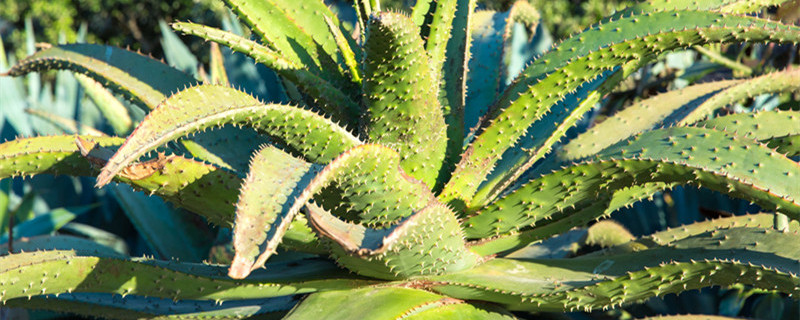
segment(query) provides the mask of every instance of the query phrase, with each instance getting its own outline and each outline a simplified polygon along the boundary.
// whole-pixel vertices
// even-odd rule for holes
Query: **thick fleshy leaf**
[[[398,13],[382,13],[372,17],[367,29],[368,37],[365,44],[365,67],[364,89],[368,103],[366,115],[362,117],[365,134],[371,142],[381,143],[394,149],[403,156],[402,167],[408,174],[424,182],[430,187],[434,187],[445,157],[447,140],[445,123],[438,97],[439,82],[429,65],[429,59],[422,42],[413,24],[408,17]]]
[[[321,238],[329,240],[332,254],[338,264],[358,274],[383,279],[404,279],[411,276],[454,272],[474,267],[479,262],[479,256],[469,251],[465,246],[463,232],[454,213],[447,207],[439,203],[432,203],[394,226],[386,229],[372,229],[340,220],[323,209],[309,203],[307,215],[310,224]]]
[[[774,110],[770,111],[765,111],[748,113],[734,114],[715,118],[699,122],[697,125],[732,132],[739,136],[767,142],[779,138],[800,135],[800,111],[789,111]]]
[[[751,79],[743,80],[726,80],[699,84],[662,94],[636,103],[594,126],[565,145],[558,154],[559,158],[569,161],[590,156],[609,146],[634,134],[660,126],[671,125],[682,125],[694,123],[705,118],[718,109],[742,100],[764,94],[800,91],[800,69],[791,69],[786,71],[772,73]],[[727,131],[741,131],[732,126]],[[721,128],[726,126],[712,125]],[[782,127],[777,125],[772,127]]]
[[[307,202],[319,196],[325,206],[325,192],[327,188],[333,188],[337,205],[344,205],[347,213],[342,215],[348,219],[372,226],[384,228],[397,224],[404,218],[423,208],[435,199],[429,189],[422,183],[407,176],[400,167],[400,156],[395,151],[380,145],[365,144],[351,149],[341,155],[329,164],[311,180],[299,196],[295,198],[290,208],[283,213],[279,223],[271,226],[266,245],[261,247],[259,261],[268,259],[274,252],[291,223]],[[247,268],[233,270],[237,276],[247,276]]]
[[[481,307],[469,304],[465,301],[459,300],[417,289],[400,287],[378,287],[349,290],[341,290],[322,292],[310,295],[296,308],[289,313],[285,319],[290,320],[308,319],[324,315],[326,319],[334,320],[343,319],[515,319],[511,315],[488,306]]]
[[[87,94],[98,108],[113,129],[116,135],[124,135],[130,132],[133,127],[133,122],[128,110],[109,90],[104,87],[97,81],[89,77],[82,74],[76,73],[75,77]]]
[[[358,279],[345,273],[329,262],[309,260],[299,265],[295,262],[271,265],[270,273],[256,276],[251,280],[232,280],[224,277],[225,267],[160,261],[155,260],[107,258],[75,255],[72,251],[40,251],[0,256],[0,281],[3,285],[0,301],[41,295],[80,292],[96,292],[139,295],[159,298],[219,301],[275,297],[313,292],[325,289],[337,289],[367,285],[370,281]]]
[[[13,231],[14,238],[26,237],[30,237],[47,234],[56,231],[64,225],[79,216],[87,212],[95,206],[83,206],[79,207],[54,209],[49,212],[43,213],[31,219],[14,226]],[[9,241],[9,232],[0,234],[0,244],[4,244]]]
[[[7,301],[6,306],[37,310],[46,310],[93,317],[116,319],[164,319],[177,320],[218,319],[222,318],[231,319],[273,319],[292,308],[296,304],[296,300],[291,296],[262,299],[250,299],[219,302],[204,300],[177,300],[129,295],[122,297],[112,294],[90,293],[64,293],[57,295],[50,295],[33,297],[29,300],[25,298]]]
[[[472,44],[472,27],[475,8],[477,4],[477,0],[456,0],[455,15],[452,22],[452,29],[446,46],[445,57],[442,73],[442,82],[439,96],[441,103],[444,108],[443,112],[447,129],[447,152],[445,156],[445,162],[439,180],[447,181],[457,162],[463,149],[463,143],[465,128],[464,122],[465,102],[467,91],[468,66],[470,59]]]
[[[305,189],[311,179],[320,170],[321,166],[308,163],[292,156],[272,146],[264,146],[252,159],[249,173],[242,186],[236,208],[236,215],[234,227],[233,243],[236,254],[229,270],[229,275],[234,278],[243,278],[255,269],[263,267],[267,255],[263,254],[268,236],[274,224],[279,223],[292,205],[292,201]]]
[[[346,66],[344,59],[340,54],[337,44],[324,19],[330,19],[334,25],[339,25],[338,19],[321,0],[294,1],[290,0],[253,1],[237,0],[225,0],[228,5],[251,30],[261,38],[262,42],[290,61],[308,70],[319,72],[324,79],[335,82],[344,83],[349,81],[343,76],[343,70]]]
[[[509,52],[513,29],[516,22],[528,22],[527,28],[534,31],[538,23],[539,13],[527,1],[516,1],[508,11],[502,12],[488,11],[478,11],[473,15],[472,32],[471,58],[469,62],[469,75],[467,79],[468,96],[466,96],[464,124],[466,128],[476,130],[476,127],[491,105],[500,96],[507,74],[506,69],[506,56]],[[524,20],[520,17],[529,17]]]
[[[800,175],[800,169],[795,162],[754,141],[711,129],[674,127],[648,132],[603,151],[596,161],[587,161],[541,177],[496,202],[465,222],[467,237],[472,238],[481,238],[518,229],[549,218],[567,208],[584,206],[581,203],[602,204],[603,195],[627,187],[655,182],[693,184],[709,188],[753,201],[766,209],[775,209],[785,213],[794,219],[800,218],[800,185],[784,183],[785,178]]]
[[[106,87],[120,93],[150,109],[155,108],[163,99],[180,90],[196,83],[195,79],[188,75],[163,63],[136,53],[115,47],[91,44],[68,44],[51,47],[38,52],[13,66],[7,73],[13,76],[20,76],[30,72],[55,69],[62,70],[69,70],[86,75],[96,80]]]
[[[199,24],[189,23],[175,23],[173,28],[187,34],[194,35],[229,47],[233,50],[249,56],[259,63],[263,64],[290,81],[315,101],[314,106],[324,111],[336,119],[350,124],[356,121],[360,108],[354,100],[343,91],[311,70],[296,64],[269,48],[254,41],[242,37],[235,34]],[[350,92],[359,92],[361,90],[351,90]],[[355,93],[350,94],[356,97]]]
[[[124,258],[126,255],[117,251],[112,248],[90,240],[73,236],[61,235],[41,235],[15,240],[12,253],[30,252],[40,250],[71,250],[80,255]],[[7,246],[0,246],[0,255],[5,255],[9,254]]]
[[[344,129],[327,119],[313,112],[292,106],[273,104],[263,105],[251,96],[235,89],[216,85],[202,85],[184,90],[164,101],[144,119],[98,175],[97,186],[104,186],[123,168],[143,155],[167,143],[203,130],[229,124],[242,125],[252,127],[259,131],[265,132],[312,162],[326,163],[347,149],[360,143],[357,139]]]
[[[506,91],[497,104],[492,121],[487,124],[469,148],[441,197],[445,201],[458,205],[469,204],[476,206],[495,197],[538,160],[542,158],[563,135],[593,104],[587,102],[596,101],[619,81],[656,57],[662,52],[704,43],[754,41],[792,42],[800,40],[800,28],[756,18],[695,11],[677,11],[636,14],[603,24],[599,24],[568,40],[530,66],[516,82]],[[483,194],[474,204],[472,199],[480,184],[491,171],[504,152],[513,146],[526,132],[530,126],[551,112],[557,117],[542,125],[546,130],[533,129],[538,142],[512,169],[482,187]],[[552,106],[563,100],[565,96],[596,78],[606,76],[609,72],[614,73],[594,90],[589,90],[572,110],[551,110]],[[555,70],[544,75],[546,70]]]
[[[797,295],[800,279],[796,276],[798,261],[797,249],[798,234],[758,228],[735,228],[704,233],[672,242],[670,246],[643,246],[632,252],[603,254],[569,259],[530,260],[494,259],[470,270],[446,275],[426,277],[417,283],[428,289],[459,299],[478,299],[500,303],[512,310],[554,311],[559,312],[580,310],[587,311],[639,301],[655,296],[712,286],[728,286],[736,284],[746,284],[759,288]]]

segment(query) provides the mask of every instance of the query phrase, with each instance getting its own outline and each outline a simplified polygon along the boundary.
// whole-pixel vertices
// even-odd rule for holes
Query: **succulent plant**
[[[644,100],[552,151],[570,128],[627,77],[671,50],[713,43],[767,42],[796,44],[800,39],[800,27],[746,15],[781,1],[656,1],[636,4],[571,37],[533,61],[511,84],[504,84],[502,57],[514,22],[535,25],[539,15],[525,2],[518,2],[507,12],[475,11],[475,0],[419,0],[410,14],[380,11],[378,1],[355,0],[358,28],[351,34],[322,1],[225,1],[249,27],[257,40],[203,25],[176,22],[172,28],[234,49],[271,68],[281,79],[290,103],[263,102],[244,91],[222,84],[201,84],[193,77],[148,57],[113,47],[88,44],[57,45],[38,52],[8,70],[11,77],[48,69],[65,69],[85,74],[149,111],[128,137],[50,136],[17,139],[0,145],[0,177],[54,174],[97,176],[97,188],[113,182],[125,183],[205,217],[212,224],[233,228],[234,258],[229,266],[123,257],[84,242],[68,249],[14,253],[0,257],[0,299],[6,306],[57,310],[110,318],[249,316],[342,319],[452,318],[515,318],[511,312],[557,312],[603,310],[657,296],[712,286],[746,285],[795,297],[800,287],[797,223],[800,213],[800,167],[791,157],[800,154],[798,111],[772,111],[711,117],[718,108],[759,93],[798,91],[797,71],[786,70],[757,77],[699,84]],[[595,228],[592,239],[607,239],[609,249],[573,258],[549,259],[506,257],[511,252],[599,219],[654,194],[681,185],[700,186],[753,202],[773,214],[763,214],[695,224],[636,239],[601,235],[618,228]],[[289,258],[267,263],[277,252]],[[492,45],[471,45],[475,38]]]

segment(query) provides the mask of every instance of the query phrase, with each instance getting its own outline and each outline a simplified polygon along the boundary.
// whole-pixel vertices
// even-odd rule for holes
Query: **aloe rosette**
[[[765,111],[708,118],[722,107],[762,93],[797,92],[797,72],[790,69],[751,78],[702,83],[642,100],[559,146],[568,131],[623,80],[668,52],[699,45],[764,42],[796,44],[800,39],[800,27],[746,15],[781,1],[655,1],[636,4],[578,33],[535,59],[506,87],[504,61],[515,22],[535,30],[540,15],[526,2],[516,2],[508,12],[476,11],[475,0],[419,0],[410,14],[380,11],[377,1],[355,0],[358,30],[354,35],[322,1],[225,1],[255,38],[183,21],[172,25],[175,30],[229,47],[272,69],[282,80],[291,103],[265,102],[229,85],[203,83],[161,62],[124,50],[90,43],[49,46],[7,70],[10,77],[56,68],[86,75],[149,112],[125,138],[83,135],[22,138],[0,144],[0,178],[50,174],[97,176],[97,188],[113,182],[128,184],[206,218],[211,224],[232,228],[234,254],[230,265],[193,264],[113,255],[96,244],[76,242],[76,247],[10,254],[0,257],[0,299],[6,306],[61,311],[115,318],[281,317],[304,320],[310,317],[392,319],[515,318],[511,311],[562,312],[608,309],[653,297],[706,287],[742,284],[795,297],[800,286],[797,223],[775,225],[770,213],[695,224],[635,239],[616,240],[608,250],[573,258],[553,259],[515,258],[506,254],[591,222],[661,191],[683,185],[701,186],[746,200],[793,220],[800,219],[800,184],[787,182],[800,176],[797,162],[800,115],[795,111]],[[234,165],[242,153],[251,156],[250,165]],[[270,262],[278,252],[297,258]],[[231,155],[213,151],[223,149],[237,150]]]

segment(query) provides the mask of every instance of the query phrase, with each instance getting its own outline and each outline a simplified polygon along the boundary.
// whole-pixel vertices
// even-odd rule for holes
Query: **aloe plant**
[[[85,74],[146,110],[149,114],[124,138],[81,135],[22,138],[0,144],[0,177],[54,174],[97,176],[97,187],[123,182],[205,217],[212,224],[233,228],[234,255],[230,265],[210,265],[119,256],[90,243],[76,243],[75,247],[0,256],[0,299],[6,306],[63,311],[110,318],[284,316],[288,319],[327,318],[515,318],[511,312],[557,312],[606,310],[656,296],[713,286],[747,285],[763,291],[799,295],[797,232],[800,213],[797,155],[798,111],[767,111],[708,118],[715,110],[754,94],[797,91],[796,71],[788,70],[753,78],[700,84],[645,100],[553,151],[569,129],[628,76],[672,50],[709,44],[751,42],[798,43],[800,27],[746,15],[781,1],[657,1],[636,4],[571,37],[532,62],[511,84],[504,84],[503,58],[514,22],[535,25],[539,14],[523,1],[506,13],[475,11],[475,0],[419,0],[410,13],[382,12],[378,1],[355,0],[358,28],[352,34],[321,1],[225,1],[254,34],[255,40],[207,26],[184,22],[173,24],[173,29],[229,47],[272,69],[281,78],[289,103],[264,102],[227,84],[201,84],[193,77],[153,59],[114,47],[84,44],[59,45],[42,50],[12,67],[6,74],[17,77],[37,70],[64,69]],[[605,243],[606,250],[571,258],[547,259],[524,258],[509,253],[604,217],[661,191],[684,185],[700,186],[753,202],[772,214],[700,223],[636,239],[615,235],[619,227],[593,228],[590,243]],[[474,46],[474,39],[497,45]],[[623,133],[615,123],[631,123]],[[307,295],[301,302],[288,296]],[[253,129],[266,138],[252,137]]]

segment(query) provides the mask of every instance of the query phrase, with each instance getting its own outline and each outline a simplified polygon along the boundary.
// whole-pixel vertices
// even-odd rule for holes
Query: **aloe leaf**
[[[657,232],[643,237],[638,240],[609,249],[607,253],[612,254],[616,252],[628,252],[655,245],[667,246],[681,240],[705,234],[717,232],[717,230],[738,229],[746,228],[748,229],[765,229],[779,230],[775,224],[775,215],[770,213],[760,213],[747,215],[719,218],[685,225]],[[791,221],[786,231],[793,233],[800,231],[800,222],[796,221]]]
[[[439,180],[445,181],[449,179],[449,175],[458,161],[463,148],[465,112],[465,103],[467,88],[468,65],[472,48],[472,26],[474,22],[474,14],[477,0],[457,0],[455,4],[455,14],[452,20],[452,28],[450,32],[450,38],[447,42],[445,53],[445,58],[442,73],[442,82],[439,97],[442,105],[445,106],[444,111],[445,122],[447,126],[448,144],[444,167]]]
[[[786,137],[773,139],[767,144],[771,147],[776,148],[776,151],[787,156],[791,157],[795,156],[800,155],[800,136],[795,135]]]
[[[320,169],[319,165],[311,164],[296,158],[272,146],[264,146],[252,159],[249,173],[242,186],[236,208],[236,216],[234,226],[233,243],[236,254],[230,267],[229,274],[232,278],[244,278],[255,269],[263,267],[267,257],[264,253],[267,238],[272,225],[284,218],[292,202],[308,184],[310,180]]]
[[[209,71],[211,84],[215,84],[227,86],[230,84],[226,69],[225,68],[225,62],[224,57],[221,51],[219,45],[215,41],[210,44],[210,55]]]
[[[349,290],[340,290],[323,292],[312,294],[286,316],[286,320],[299,319],[310,319],[323,313],[327,319],[335,320],[340,319],[516,319],[509,314],[489,306],[477,306],[464,301],[412,288],[394,287],[377,287],[375,288],[364,288]]]
[[[177,156],[171,155],[127,166],[114,180],[128,184],[138,190],[157,195],[172,203],[202,216],[212,223],[220,226],[229,227],[233,225],[235,206],[242,178],[235,173],[215,166]],[[100,166],[104,165],[114,151],[107,149],[123,144],[122,138],[79,136],[77,140],[83,150],[79,150],[75,136],[52,136],[46,137],[19,139],[0,144],[0,179],[15,176],[30,176],[40,174],[65,174],[73,176],[94,176]],[[292,247],[305,251],[316,247],[314,233],[307,227],[301,224],[292,224],[285,238]],[[86,152],[85,157],[81,152]]]
[[[371,0],[353,0],[353,8],[356,14],[357,24],[358,22],[357,28],[359,32],[358,37],[360,39],[365,39],[365,28],[373,10],[372,11]]]
[[[447,144],[446,127],[437,95],[439,87],[439,83],[429,66],[429,60],[415,27],[408,17],[398,13],[381,13],[372,17],[367,28],[368,37],[365,44],[365,55],[367,59],[365,65],[364,90],[368,106],[362,125],[371,142],[382,143],[391,147],[404,156],[401,166],[408,174],[424,182],[430,187],[435,186],[445,156]]]
[[[80,207],[62,208],[55,209],[49,212],[38,215],[32,219],[25,221],[14,226],[13,231],[14,238],[36,236],[50,233],[57,230],[62,226],[78,216],[90,210],[96,206],[78,206]],[[9,234],[6,232],[0,235],[0,243],[5,243],[9,241]]]
[[[481,117],[485,115],[491,105],[499,96],[507,78],[506,57],[509,52],[512,35],[515,22],[522,22],[527,25],[529,30],[535,30],[538,23],[539,16],[538,11],[525,1],[516,1],[509,10],[504,12],[487,11],[479,11],[474,14],[474,22],[471,26],[472,34],[471,58],[469,62],[469,76],[467,82],[469,93],[466,98],[465,109],[465,128],[475,129]]]
[[[257,2],[241,0],[225,0],[229,7],[261,38],[262,42],[293,63],[313,72],[317,70],[324,79],[333,83],[345,83],[349,81],[344,76],[342,72],[345,65],[343,57],[339,55],[337,44],[324,19],[329,18],[335,25],[339,25],[338,19],[321,0],[298,1],[284,0],[274,0]]]
[[[125,170],[122,175],[117,176],[117,181],[127,183],[141,190],[159,195],[176,204],[203,215],[216,224],[229,225],[233,219],[233,205],[237,195],[240,179],[237,175],[214,166],[176,156],[169,156],[153,162],[136,164]],[[74,136],[50,136],[13,140],[0,145],[0,177],[27,176],[39,174],[65,174],[75,176],[93,176],[96,172],[90,161],[95,161],[101,164],[108,159],[103,156],[111,156],[107,150],[104,155],[90,154],[89,161],[81,155]],[[104,137],[78,136],[85,142],[84,148],[88,151],[121,145],[124,140],[120,138]]]
[[[770,111],[765,111],[735,114],[714,118],[697,123],[698,126],[713,128],[730,132],[742,137],[754,139],[759,141],[768,142],[780,138],[800,135],[800,111],[787,111],[774,110]]]
[[[114,91],[118,92],[150,109],[154,108],[160,102],[168,96],[197,82],[190,76],[163,63],[136,53],[110,46],[90,44],[67,44],[52,47],[38,52],[20,62],[7,71],[8,75],[19,76],[32,72],[52,69],[67,70],[87,75]]]
[[[200,262],[206,258],[211,245],[208,234],[203,234],[201,229],[195,225],[182,213],[170,208],[161,199],[148,197],[144,194],[135,192],[126,186],[112,186],[112,193],[139,234],[143,237],[150,248],[155,252],[156,256],[162,259],[176,258],[188,262]]]
[[[13,253],[30,252],[40,250],[72,250],[82,255],[88,255],[108,257],[116,257],[121,258],[127,256],[112,248],[95,242],[94,241],[73,236],[63,235],[39,235],[16,240],[14,242]],[[6,246],[0,246],[0,255],[6,255],[9,253]]]
[[[561,212],[540,222],[536,227],[514,231],[500,235],[473,241],[468,244],[473,252],[483,256],[508,253],[523,248],[532,243],[547,239],[561,233],[566,232],[579,225],[584,225],[603,217],[607,217],[616,210],[629,207],[637,202],[647,199],[657,192],[668,190],[678,185],[680,183],[651,182],[619,189],[611,193],[600,194],[589,202],[578,203],[573,207],[566,208]]]
[[[584,241],[586,245],[606,248],[626,243],[636,238],[621,224],[612,220],[604,220],[596,223],[587,229],[586,239]]]
[[[6,302],[6,306],[13,307],[17,306],[29,309],[62,312],[86,316],[116,319],[213,319],[225,318],[273,319],[272,315],[290,310],[297,302],[291,297],[281,297],[262,299],[253,299],[226,301],[221,304],[214,301],[198,300],[177,300],[127,295],[123,297],[117,295],[97,293],[64,293],[57,296],[53,295],[40,296],[29,299],[15,299]]]
[[[336,216],[374,228],[385,228],[396,224],[402,219],[422,209],[435,200],[430,190],[421,182],[408,176],[401,167],[402,155],[384,146],[369,144],[350,149],[334,161],[315,179],[317,185],[313,187],[314,199],[324,208],[333,212]]]
[[[353,39],[344,35],[344,30],[335,24],[328,16],[324,17],[329,30],[334,38],[338,48],[339,52],[342,56],[344,64],[347,66],[347,70],[353,82],[359,85],[362,83],[360,66],[361,56],[361,52],[360,48]],[[355,51],[352,49],[358,49]]]
[[[672,115],[688,111],[695,108],[711,97],[734,85],[741,83],[745,80],[724,80],[694,85],[681,89],[667,92],[648,99],[641,100],[593,126],[562,147],[557,156],[564,160],[575,160],[590,156],[615,143],[636,134],[656,127]]]
[[[557,115],[556,126],[549,122],[541,124],[545,127],[555,126],[554,130],[548,130],[534,148],[528,150],[528,155],[519,159],[514,168],[481,188],[487,190],[478,202],[484,202],[493,198],[534,163],[543,157],[563,135],[593,104],[586,101],[597,101],[619,81],[639,68],[657,57],[659,53],[692,45],[715,42],[764,41],[789,42],[800,40],[800,28],[755,18],[696,11],[677,11],[650,13],[630,16],[588,29],[565,42],[530,66],[516,82],[506,91],[497,104],[496,112],[492,113],[494,120],[485,127],[468,149],[457,170],[441,195],[442,200],[453,203],[472,204],[473,195],[505,151],[512,147],[533,123],[552,112]],[[614,72],[596,88],[586,93],[586,97],[574,109],[562,110],[551,110],[552,106],[562,101],[567,94],[579,88],[584,84],[609,73]],[[543,74],[552,68],[552,73]]]
[[[97,178],[97,186],[104,186],[123,168],[145,154],[167,143],[203,130],[227,124],[245,125],[266,133],[293,149],[312,162],[326,163],[348,148],[360,143],[357,139],[344,129],[327,119],[313,112],[292,106],[273,104],[264,105],[249,95],[232,88],[213,85],[202,85],[184,90],[166,100],[147,116],[108,162]],[[215,100],[208,99],[216,96]]]
[[[111,126],[115,134],[120,136],[129,133],[133,126],[133,122],[127,108],[107,89],[98,82],[89,77],[79,73],[74,73],[75,78],[100,111]]]
[[[562,160],[575,160],[594,154],[607,147],[634,134],[662,125],[689,124],[702,120],[718,109],[761,94],[791,92],[799,90],[800,74],[796,68],[785,71],[777,72],[746,80],[725,80],[700,84],[669,92],[636,103],[594,126],[565,145],[558,154]],[[729,131],[738,130],[732,127]]]
[[[339,219],[328,212],[312,204],[308,204],[308,220],[314,230],[324,239],[330,240],[331,254],[339,264],[358,274],[383,279],[403,279],[412,276],[430,274],[439,274],[469,269],[477,264],[479,257],[465,247],[463,234],[455,215],[447,206],[437,203],[432,203],[394,226],[386,229],[371,229],[358,224],[348,223]],[[435,233],[430,227],[436,227]]]
[[[271,49],[255,42],[234,34],[214,28],[197,24],[181,22],[173,24],[173,28],[184,33],[194,35],[229,47],[233,50],[242,53],[251,57],[257,62],[265,65],[281,76],[295,84],[316,101],[314,105],[324,110],[336,119],[348,123],[355,121],[358,116],[359,108],[356,102],[341,89],[336,87],[330,82],[320,77],[315,72],[293,62]]]
[[[500,303],[512,310],[556,311],[561,312],[573,310],[585,311],[644,300],[650,297],[711,286],[728,286],[740,283],[768,290],[775,290],[792,295],[797,294],[799,279],[795,274],[797,262],[797,247],[785,245],[796,242],[797,234],[757,228],[734,228],[704,233],[673,242],[670,246],[658,246],[642,248],[635,252],[617,253],[568,259],[526,260],[494,259],[470,270],[445,275],[425,277],[422,283],[429,280],[427,289],[461,299],[475,298]],[[498,270],[515,270],[513,275]]]
[[[271,264],[271,273],[258,276],[252,280],[232,280],[224,277],[224,267],[199,264],[179,263],[140,259],[125,259],[79,256],[70,251],[41,251],[16,254],[0,257],[0,283],[4,283],[0,301],[50,294],[81,292],[99,292],[126,295],[138,295],[158,298],[220,301],[275,297],[306,293],[327,289],[351,288],[369,284],[369,280],[361,280],[342,272],[330,263],[310,261],[300,266],[292,263]]]
[[[532,225],[563,210],[587,201],[597,203],[598,195],[630,186],[653,182],[694,184],[753,201],[768,210],[775,209],[797,219],[800,212],[796,199],[800,199],[800,186],[780,182],[789,177],[800,174],[800,170],[795,162],[754,141],[710,129],[676,127],[647,132],[603,151],[597,160],[580,163],[537,179],[496,202],[465,222],[467,238],[482,238]]]
[[[186,73],[197,77],[198,73],[198,67],[199,63],[197,59],[179,37],[175,34],[164,20],[159,20],[158,22],[161,35],[161,43],[167,63],[171,66]]]
[[[683,10],[692,10],[713,11],[725,13],[745,14],[752,13],[756,13],[760,10],[786,2],[785,0],[704,0],[700,1],[692,0],[655,0],[651,1],[640,1],[601,20],[600,24],[615,20],[627,15],[645,12],[657,12]]]
[[[400,167],[400,155],[394,151],[381,145],[365,144],[353,148],[345,152],[329,164],[309,182],[300,195],[294,199],[289,209],[284,211],[279,222],[271,227],[266,244],[260,247],[260,261],[269,258],[282,240],[287,229],[307,202],[319,196],[324,196],[326,188],[336,188],[336,203],[344,204],[350,219],[371,226],[383,228],[397,224],[399,220],[423,208],[434,199],[433,195],[424,184],[407,176]],[[243,277],[247,275],[247,269],[235,269],[237,276]],[[378,181],[375,177],[382,177]]]

